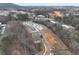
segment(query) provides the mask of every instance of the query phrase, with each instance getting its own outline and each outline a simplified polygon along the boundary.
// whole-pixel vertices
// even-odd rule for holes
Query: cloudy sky
[[[79,3],[14,3],[16,4],[24,6],[79,6]]]

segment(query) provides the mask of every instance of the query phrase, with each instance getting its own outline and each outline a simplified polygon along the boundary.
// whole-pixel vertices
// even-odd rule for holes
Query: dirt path
[[[68,55],[72,54],[68,49],[68,47],[63,43],[64,42],[60,40],[62,39],[60,39],[51,31],[52,30],[43,25],[35,23],[31,22],[33,23],[29,23],[32,24],[31,26],[36,29],[40,32],[41,32],[41,33],[43,37],[43,42],[45,46],[45,50],[43,54],[49,54],[47,55],[52,54],[56,54],[54,53],[59,54],[70,54]],[[33,25],[34,25],[34,26],[33,27]]]
[[[43,30],[42,28],[41,32],[43,36],[43,39],[44,37],[49,47],[48,50],[49,48],[50,52],[52,51],[54,53],[58,51],[63,51],[65,52],[60,52],[57,54],[64,54],[62,53],[67,54],[72,54],[69,50],[68,52],[68,47],[61,41],[62,40],[58,38],[51,30],[44,26],[43,25]]]

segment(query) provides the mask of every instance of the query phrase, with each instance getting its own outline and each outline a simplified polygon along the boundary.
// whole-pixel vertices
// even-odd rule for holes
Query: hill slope
[[[0,3],[0,8],[20,8],[21,6],[11,3]]]

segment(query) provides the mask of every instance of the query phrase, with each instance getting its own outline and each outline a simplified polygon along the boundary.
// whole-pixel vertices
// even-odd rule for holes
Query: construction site
[[[7,4],[3,3],[5,4],[0,4],[0,55],[79,55],[79,7],[72,7],[72,8],[68,6],[67,7],[65,6],[50,6],[48,7],[49,6],[31,7],[24,7],[20,6],[18,7],[17,5],[11,4],[8,3],[9,6],[11,6],[11,7],[7,7]],[[13,5],[15,7],[12,7]]]

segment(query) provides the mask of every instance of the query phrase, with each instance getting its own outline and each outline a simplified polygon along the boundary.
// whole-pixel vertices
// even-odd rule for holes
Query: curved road
[[[50,53],[50,55],[57,54],[65,54],[69,55],[72,54],[69,50],[67,46],[61,41],[62,40],[58,38],[50,29],[43,25],[32,22],[23,22],[24,25],[27,25],[33,28],[37,31],[41,33],[43,37],[42,41],[43,41],[45,48],[44,52],[41,54],[45,55],[49,55]]]

